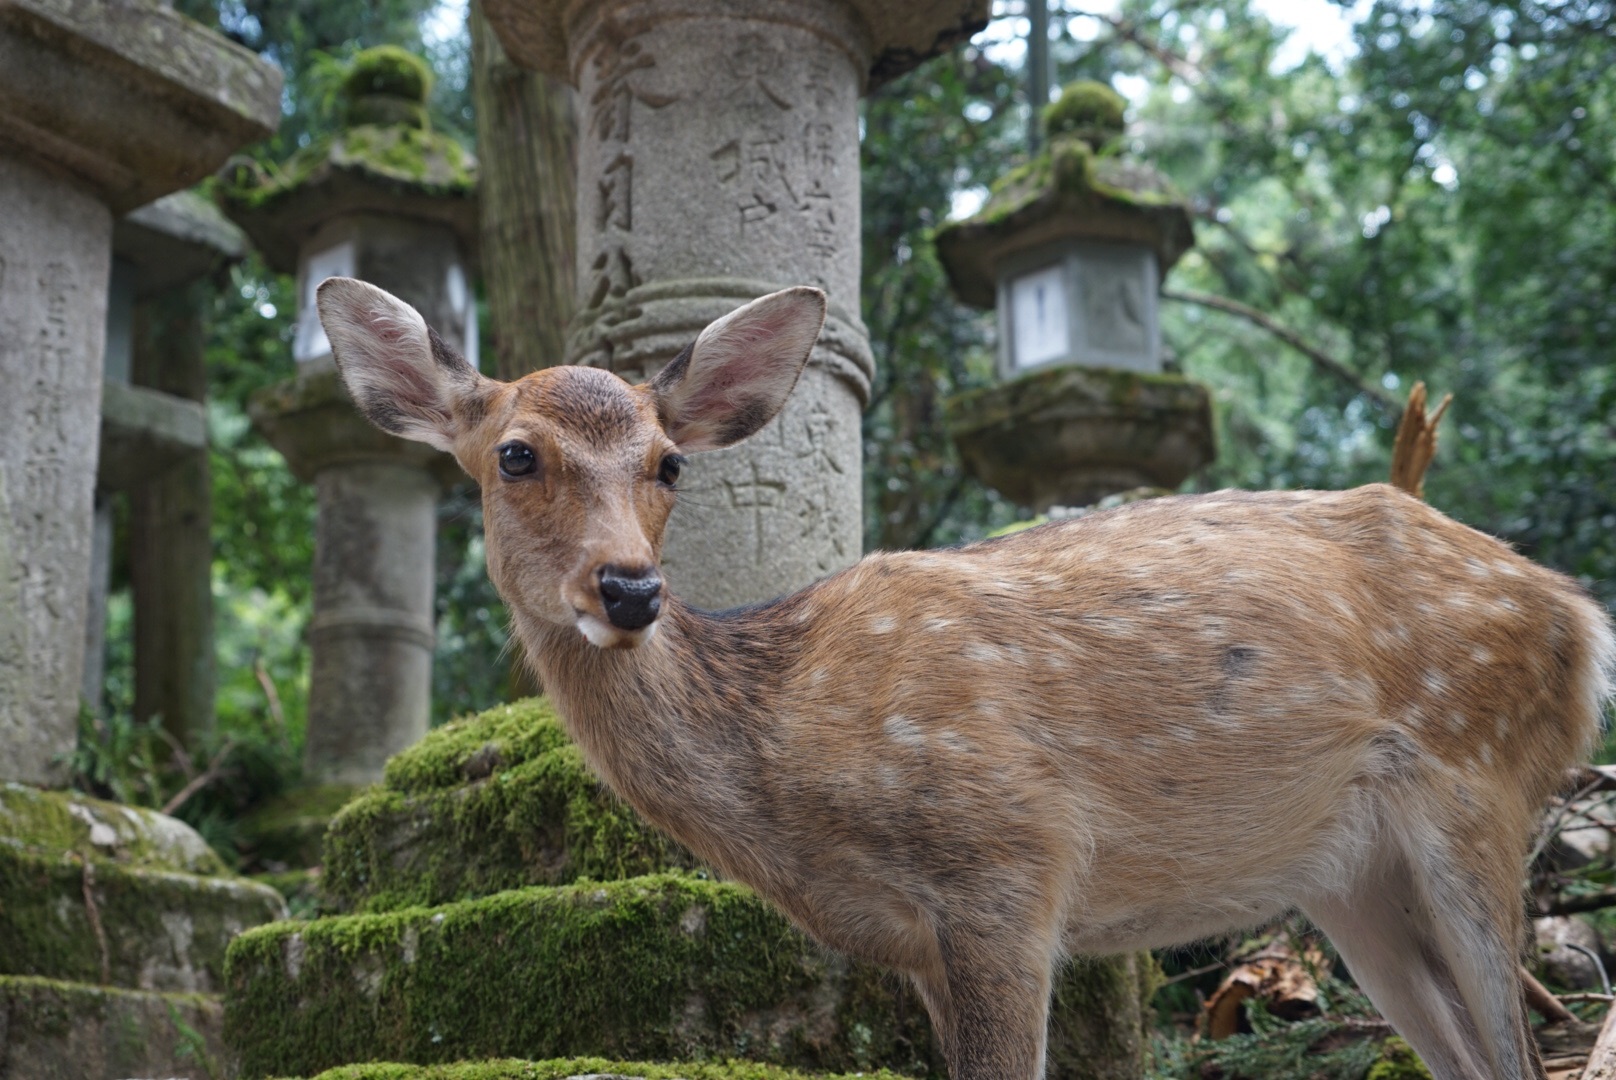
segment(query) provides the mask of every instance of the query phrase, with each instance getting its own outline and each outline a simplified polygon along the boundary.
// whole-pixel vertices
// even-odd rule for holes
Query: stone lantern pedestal
[[[1000,334],[999,385],[955,396],[946,403],[947,427],[972,475],[1040,513],[1055,504],[1088,505],[1107,495],[1141,486],[1173,488],[1215,457],[1210,401],[1205,387],[1164,370],[1156,303],[1162,277],[1194,243],[1189,214],[1157,172],[1120,154],[1123,100],[1104,84],[1077,83],[1046,114],[1047,150],[1001,179],[978,215],[939,230],[936,247],[956,293],[967,304],[998,309]]]
[[[0,333],[0,499],[0,780],[59,785],[75,742],[90,574],[93,503],[102,401],[102,370],[114,217],[207,176],[233,149],[270,135],[279,119],[280,73],[247,51],[151,0],[11,0],[0,8]]]
[[[443,487],[462,475],[450,455],[379,432],[359,415],[341,384],[314,303],[317,286],[329,276],[354,276],[378,285],[415,306],[447,342],[477,362],[476,315],[469,274],[477,232],[474,162],[451,140],[428,131],[423,110],[430,76],[422,61],[386,46],[360,54],[343,86],[348,128],[295,154],[274,179],[241,169],[222,193],[226,210],[253,238],[272,268],[298,274],[297,377],[258,395],[249,408],[254,422],[302,480],[315,484],[318,495],[306,773],[313,784],[356,785],[378,781],[386,760],[424,735],[429,723],[434,624],[436,506]]]
[[[512,60],[570,80],[579,89],[578,306],[565,359],[642,379],[673,358],[707,323],[752,298],[793,284],[814,284],[830,294],[829,319],[800,384],[781,416],[752,441],[693,461],[680,484],[686,492],[669,526],[663,567],[673,590],[696,605],[724,608],[788,592],[854,561],[861,554],[861,410],[868,397],[874,363],[859,312],[860,223],[857,100],[869,86],[907,70],[986,25],[986,0],[933,0],[909,4],[815,0],[659,0],[578,5],[551,0],[487,0],[484,11]]]

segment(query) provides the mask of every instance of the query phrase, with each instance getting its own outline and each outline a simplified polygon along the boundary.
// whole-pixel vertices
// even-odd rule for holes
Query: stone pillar
[[[280,75],[272,66],[152,0],[11,0],[0,7],[0,386],[0,597],[0,779],[47,785],[64,782],[75,739],[90,571],[92,521],[113,216],[202,178],[236,148],[271,134],[279,117]]]
[[[441,488],[463,475],[450,455],[381,433],[360,416],[340,382],[314,303],[317,286],[328,276],[355,276],[384,288],[416,307],[447,342],[477,363],[476,317],[469,278],[477,229],[474,165],[451,140],[426,130],[423,107],[430,76],[422,61],[386,47],[361,53],[343,85],[348,129],[295,155],[278,177],[240,175],[224,192],[225,208],[251,236],[273,268],[298,272],[299,315],[294,350],[300,374],[256,397],[249,408],[254,421],[301,479],[316,484],[318,504],[305,774],[313,784],[354,785],[379,781],[386,760],[424,736],[429,723],[433,648],[436,507]]]
[[[861,410],[867,399],[874,366],[859,308],[860,258],[857,100],[871,80],[893,76],[985,25],[987,4],[960,0],[901,5],[820,0],[629,0],[583,6],[546,0],[487,0],[484,11],[514,61],[569,78],[579,88],[578,309],[569,337],[567,361],[609,368],[633,380],[646,377],[677,354],[707,323],[756,296],[794,284],[816,284],[830,295],[829,319],[806,373],[781,417],[743,446],[701,457],[687,469],[664,553],[664,569],[674,591],[699,606],[722,607],[762,600],[798,587],[854,561],[861,553]]]

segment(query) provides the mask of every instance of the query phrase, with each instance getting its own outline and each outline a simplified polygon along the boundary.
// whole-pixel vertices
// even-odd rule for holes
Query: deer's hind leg
[[[1409,867],[1401,857],[1389,858],[1361,877],[1347,893],[1314,897],[1303,904],[1304,913],[1327,935],[1344,960],[1354,980],[1385,1017],[1426,1063],[1436,1080],[1490,1080],[1493,1076],[1480,1037],[1454,976],[1444,958],[1432,920]]]
[[[952,1080],[1040,1080],[1044,1075],[1049,1003],[1055,959],[1053,949],[1041,949],[1031,942],[998,936],[954,933],[940,934],[941,962],[935,970],[914,974],[916,985],[926,1004]]]

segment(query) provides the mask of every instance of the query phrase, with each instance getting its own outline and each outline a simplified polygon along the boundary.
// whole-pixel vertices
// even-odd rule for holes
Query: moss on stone
[[[569,744],[559,718],[546,698],[530,698],[497,707],[435,728],[414,746],[391,758],[385,768],[384,785],[397,792],[412,793],[450,788],[488,776]]]
[[[351,100],[372,95],[383,95],[423,104],[429,96],[433,81],[433,71],[424,59],[398,46],[382,45],[357,52],[341,82],[341,92],[345,99]]]
[[[582,878],[614,880],[695,864],[681,847],[646,824],[590,773],[577,747],[566,744],[498,769],[483,779],[453,788],[410,795],[380,787],[356,800],[333,821],[325,841],[325,893],[337,906],[372,911],[458,900],[531,885],[561,885]],[[487,769],[502,752],[496,750],[468,759]],[[531,745],[535,731],[519,737]]]
[[[215,990],[223,985],[224,951],[229,940],[244,928],[284,917],[285,905],[273,891],[245,879],[210,877],[128,867],[75,857],[43,856],[0,848],[0,969],[0,973],[100,982],[104,965],[113,985],[156,990]],[[94,926],[98,919],[107,946],[104,954]],[[86,898],[93,897],[94,919]]]
[[[0,849],[49,857],[71,856],[127,866],[209,875],[227,872],[217,853],[187,824],[154,811],[95,799],[74,792],[46,791],[15,783],[0,784]]]
[[[1051,139],[1070,135],[1082,140],[1096,151],[1117,143],[1123,133],[1125,125],[1124,116],[1126,103],[1123,97],[1106,83],[1081,79],[1067,85],[1057,100],[1045,107],[1042,116],[1043,128]]]
[[[1206,390],[1182,375],[1140,372],[1131,370],[1053,365],[1022,374],[1003,383],[962,392],[947,399],[945,405],[949,431],[968,432],[990,427],[1018,426],[1035,413],[1061,403],[1078,402],[1099,407],[1156,410],[1199,409],[1205,406]]]
[[[321,1073],[314,1080],[563,1080],[584,1076],[632,1077],[647,1080],[800,1080],[805,1074],[773,1066],[751,1062],[696,1062],[672,1064],[616,1061],[592,1057],[526,1061],[510,1059],[460,1062],[444,1065],[417,1065],[382,1063],[344,1066]],[[868,1080],[902,1080],[900,1074],[882,1070],[855,1074]],[[848,1078],[820,1075],[816,1080],[852,1080]]]
[[[141,992],[40,978],[0,976],[0,1062],[8,1066],[4,1075],[20,1079],[125,1076],[219,1075],[216,1069],[223,1058],[221,1003],[204,994]]]
[[[1398,1037],[1391,1037],[1384,1042],[1380,1058],[1370,1068],[1364,1080],[1433,1080],[1428,1068],[1406,1041]]]

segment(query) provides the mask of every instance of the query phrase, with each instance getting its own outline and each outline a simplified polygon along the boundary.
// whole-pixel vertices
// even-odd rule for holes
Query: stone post
[[[423,736],[429,724],[434,615],[436,505],[443,486],[463,475],[451,456],[380,432],[359,415],[341,384],[314,303],[316,287],[329,276],[354,276],[380,286],[415,306],[447,342],[477,363],[476,315],[469,279],[477,232],[474,162],[450,139],[427,130],[423,109],[430,73],[421,60],[386,46],[360,54],[344,83],[346,129],[295,154],[275,179],[244,171],[224,190],[225,208],[251,236],[273,268],[298,274],[297,377],[256,397],[249,409],[254,421],[299,477],[316,485],[318,507],[311,642],[312,660],[305,771],[313,784],[354,785],[379,781],[385,761]]]
[[[565,361],[609,368],[631,379],[644,378],[676,355],[707,323],[751,298],[793,284],[816,284],[830,294],[829,318],[812,360],[783,415],[747,444],[693,461],[667,538],[663,567],[674,591],[699,606],[723,607],[761,600],[798,588],[861,555],[861,410],[868,398],[874,363],[859,312],[860,226],[857,100],[870,84],[900,73],[985,25],[988,4],[974,0],[934,0],[909,4],[820,0],[630,0],[584,5],[547,0],[485,0],[484,11],[513,61],[570,79],[579,90],[578,306]]]
[[[233,149],[270,135],[279,119],[280,74],[249,52],[151,0],[12,0],[0,6],[0,655],[0,779],[47,785],[63,782],[75,740],[88,588],[113,217],[208,175]]]

